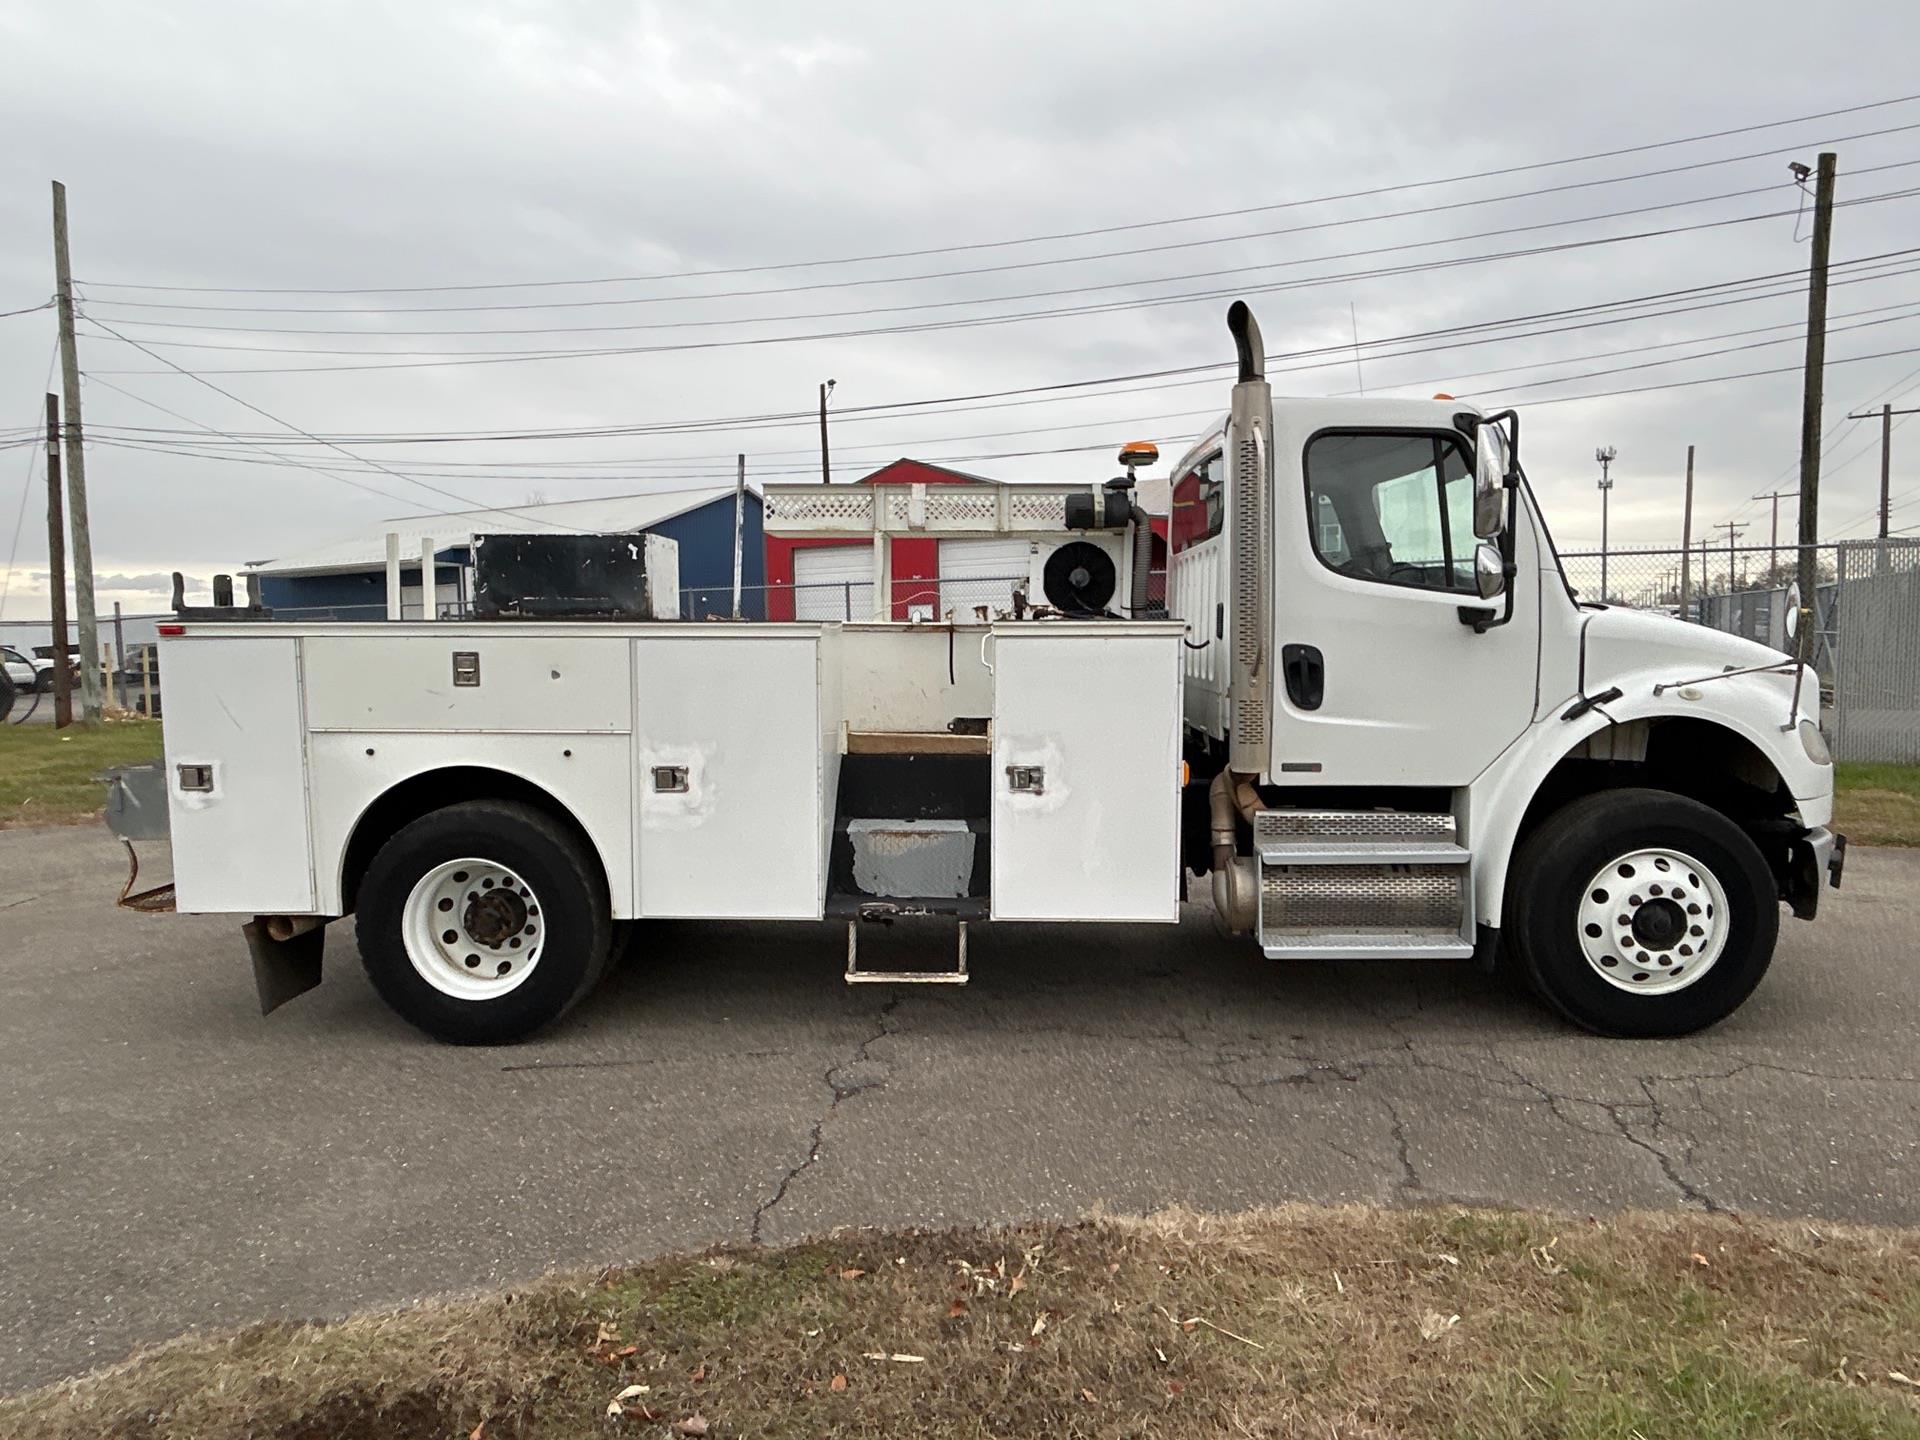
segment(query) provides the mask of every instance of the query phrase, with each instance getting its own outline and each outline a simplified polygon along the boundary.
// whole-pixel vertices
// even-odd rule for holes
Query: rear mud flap
[[[258,917],[242,926],[251,957],[262,1016],[269,1014],[280,1006],[321,984],[325,928],[319,926],[284,941],[273,940],[267,933],[264,921]]]

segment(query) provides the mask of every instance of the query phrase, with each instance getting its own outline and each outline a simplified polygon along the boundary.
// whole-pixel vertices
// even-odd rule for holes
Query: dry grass
[[[105,789],[94,778],[110,766],[156,759],[161,753],[161,728],[158,722],[131,718],[114,720],[89,729],[77,726],[57,731],[49,725],[16,725],[0,723],[0,828],[40,824],[72,824],[100,814],[105,804]]]
[[[226,1337],[185,1339],[78,1380],[0,1402],[0,1433],[26,1440],[88,1436],[368,1440],[690,1434],[740,1435],[1460,1437],[1920,1437],[1920,1234],[1692,1216],[1630,1216],[1603,1222],[1512,1213],[1291,1209],[1223,1219],[1180,1213],[1061,1227],[852,1234],[785,1250],[740,1250],[661,1260],[592,1279],[551,1279],[523,1292],[313,1325],[267,1325]],[[614,1417],[607,1405],[629,1386],[643,1386]]]
[[[1920,846],[1920,766],[1853,762],[1843,762],[1837,767],[1835,828],[1855,843],[1874,845]]]

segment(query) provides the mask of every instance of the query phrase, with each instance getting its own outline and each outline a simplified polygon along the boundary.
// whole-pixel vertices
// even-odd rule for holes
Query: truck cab
[[[1169,606],[1188,628],[1183,706],[1189,764],[1208,791],[1206,843],[1196,817],[1188,826],[1187,861],[1211,873],[1216,907],[1232,929],[1253,931],[1269,956],[1308,959],[1407,956],[1506,958],[1570,1019],[1597,1030],[1646,1035],[1692,1029],[1727,1014],[1759,981],[1773,950],[1780,898],[1810,919],[1840,847],[1831,833],[1832,767],[1818,728],[1818,684],[1788,655],[1674,618],[1582,602],[1567,585],[1518,459],[1518,415],[1489,416],[1457,400],[1273,398],[1263,378],[1258,327],[1239,305],[1231,320],[1242,363],[1232,412],[1177,461],[1171,478]]]

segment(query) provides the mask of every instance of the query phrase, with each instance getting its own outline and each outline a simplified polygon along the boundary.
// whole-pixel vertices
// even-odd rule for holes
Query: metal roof
[[[334,543],[246,565],[244,573],[281,576],[317,575],[378,569],[386,564],[386,536],[398,534],[402,556],[417,564],[422,540],[433,539],[439,552],[466,548],[474,534],[601,533],[643,530],[733,495],[732,483],[697,488],[406,517],[386,521]],[[758,487],[749,482],[748,490],[758,497]]]

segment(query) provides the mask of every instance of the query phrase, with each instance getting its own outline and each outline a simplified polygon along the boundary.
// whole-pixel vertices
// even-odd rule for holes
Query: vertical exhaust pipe
[[[1236,345],[1239,379],[1233,390],[1227,436],[1231,573],[1229,706],[1231,716],[1228,767],[1239,774],[1254,778],[1268,770],[1272,591],[1269,498],[1272,490],[1271,389],[1264,377],[1264,349],[1259,327],[1246,303],[1237,300],[1228,311],[1228,327]]]

